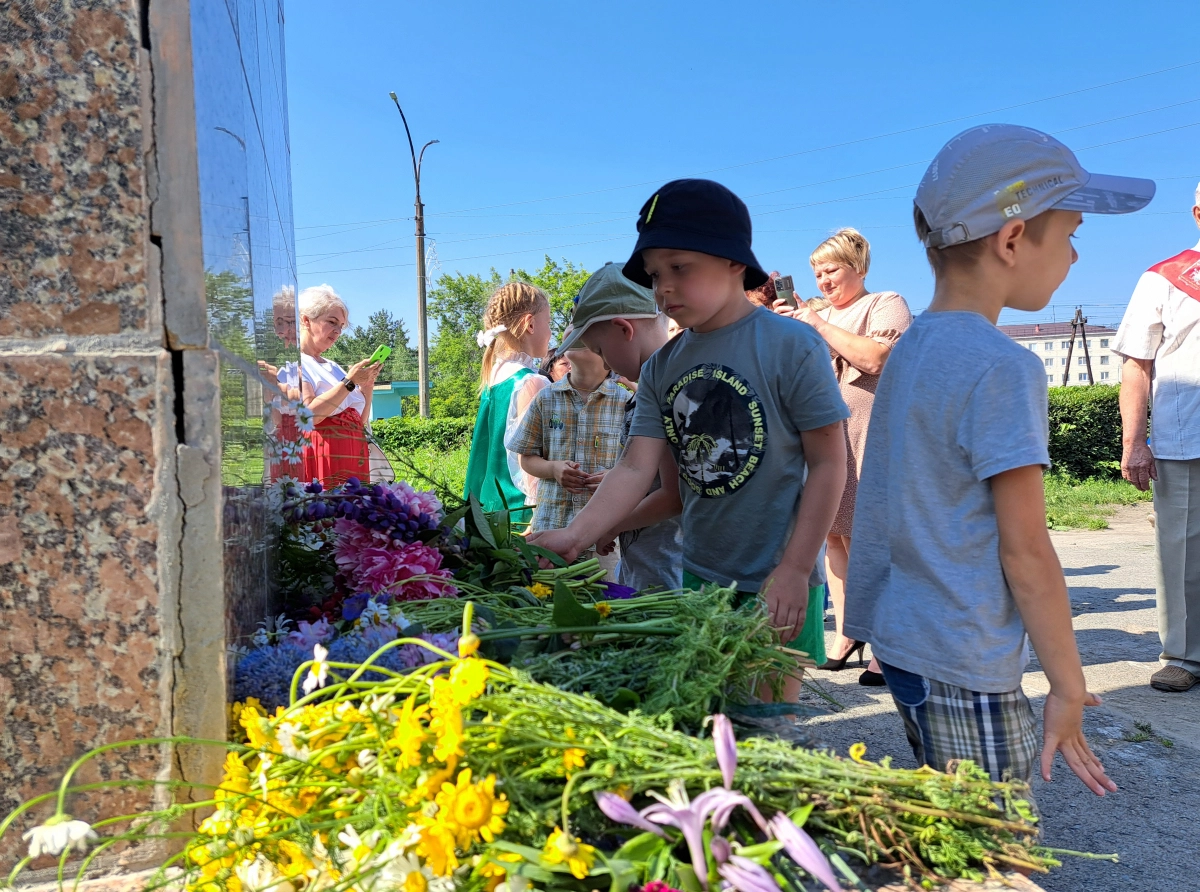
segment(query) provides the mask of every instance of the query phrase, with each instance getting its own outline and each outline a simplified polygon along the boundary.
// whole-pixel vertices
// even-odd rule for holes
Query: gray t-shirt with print
[[[704,334],[686,330],[658,351],[643,365],[631,435],[667,439],[679,464],[684,536],[683,568],[702,579],[728,584],[736,581],[740,590],[757,591],[778,563],[792,532],[807,469],[800,434],[847,418],[824,340],[808,325],[758,308],[731,325]],[[822,577],[815,568],[812,585],[819,585]]]
[[[925,312],[900,339],[888,359],[874,400],[855,512],[847,585],[845,635],[870,642],[877,658],[890,665],[977,692],[1002,693],[1017,689],[1026,660],[1025,630],[1000,564],[998,523],[989,478],[1014,468],[1049,464],[1046,378],[1042,361],[973,312]]]

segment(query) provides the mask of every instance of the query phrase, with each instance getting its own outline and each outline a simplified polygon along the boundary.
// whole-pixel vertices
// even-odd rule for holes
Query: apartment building
[[[1086,325],[1087,358],[1084,353],[1082,337],[1077,335],[1068,365],[1068,348],[1071,342],[1072,328],[1071,323],[1034,323],[1034,324],[1000,325],[999,329],[1043,360],[1048,386],[1063,386],[1065,372],[1068,386],[1080,386],[1089,384],[1086,359],[1090,356],[1093,384],[1116,384],[1120,382],[1122,358],[1110,349],[1115,343],[1116,329],[1106,326]]]

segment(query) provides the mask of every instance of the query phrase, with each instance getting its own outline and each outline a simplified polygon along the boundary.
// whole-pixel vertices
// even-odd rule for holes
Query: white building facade
[[[1089,384],[1087,358],[1091,361],[1092,383],[1111,385],[1120,383],[1122,358],[1110,349],[1115,345],[1116,329],[1105,326],[1086,325],[1087,357],[1084,352],[1083,337],[1077,334],[1068,362],[1068,350],[1072,336],[1071,323],[1036,323],[1015,325],[999,325],[999,329],[1043,360],[1048,386],[1063,386],[1065,372],[1067,386],[1083,386]]]

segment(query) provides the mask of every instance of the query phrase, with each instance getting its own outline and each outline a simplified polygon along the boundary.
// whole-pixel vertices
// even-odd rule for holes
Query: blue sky
[[[1043,315],[1007,314],[1001,321],[1065,320],[1080,303],[1092,322],[1116,322],[1142,269],[1197,242],[1189,208],[1200,172],[1200,55],[1194,1],[1154,3],[1154,15],[1129,3],[744,3],[689,2],[343,3],[291,0],[285,10],[296,236],[300,287],[328,281],[348,300],[354,322],[383,306],[415,326],[416,299],[411,166],[401,121],[387,93],[396,90],[418,143],[441,140],[426,153],[422,181],[428,228],[442,272],[539,267],[545,254],[594,268],[629,255],[638,208],[659,183],[682,176],[705,175],[725,183],[748,202],[755,223],[755,252],[766,268],[794,274],[800,294],[815,294],[806,261],[811,248],[838,226],[854,225],[872,242],[871,288],[900,291],[916,310],[927,305],[933,282],[911,228],[911,198],[925,165],[945,140],[972,124],[1001,120],[1037,127],[1063,138],[1089,170],[1156,178],[1159,192],[1146,211],[1127,217],[1090,217],[1080,231],[1080,260]]]

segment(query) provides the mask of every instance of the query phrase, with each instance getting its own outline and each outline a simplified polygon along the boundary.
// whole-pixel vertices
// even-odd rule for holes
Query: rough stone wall
[[[214,358],[201,331],[170,332],[170,317],[203,321],[194,131],[187,133],[191,86],[186,0],[8,0],[0,6],[0,819],[23,798],[52,789],[69,763],[88,749],[110,741],[185,733],[221,736],[224,698],[208,694],[223,691],[220,576],[219,487]],[[126,776],[212,778],[209,761],[155,745],[105,757],[81,775],[82,782]],[[107,792],[74,800],[68,810],[87,820],[121,813],[148,795]],[[25,820],[0,843],[0,866],[8,872]],[[170,96],[181,108],[157,121],[154,111]],[[161,172],[189,169],[193,173],[168,180]]]

